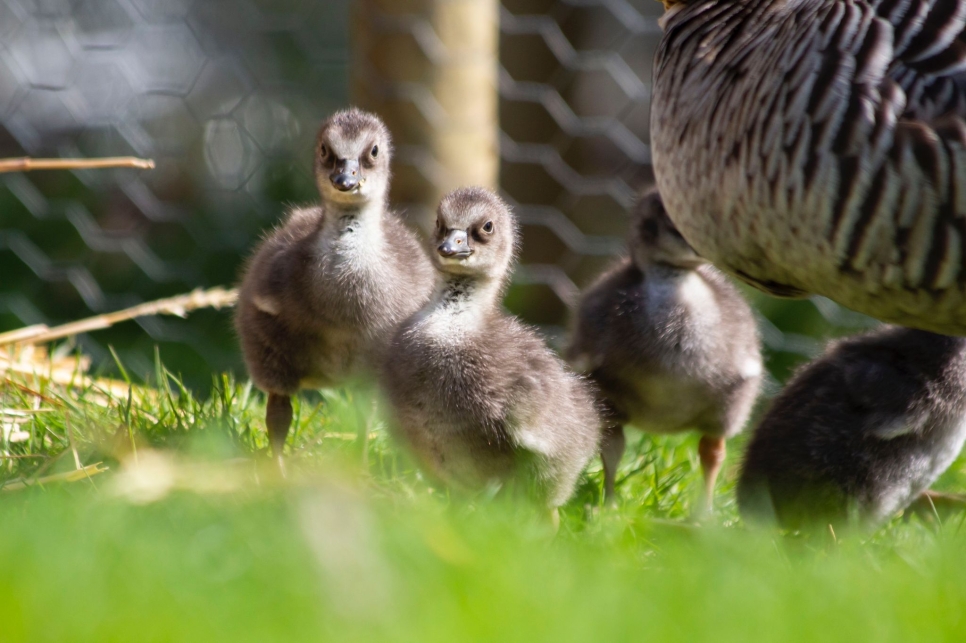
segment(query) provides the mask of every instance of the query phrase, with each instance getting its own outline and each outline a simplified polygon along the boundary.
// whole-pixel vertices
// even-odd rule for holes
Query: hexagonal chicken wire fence
[[[348,0],[0,0],[0,156],[139,156],[155,158],[158,169],[0,175],[0,331],[26,324],[61,322],[192,289],[235,282],[242,259],[263,230],[276,223],[286,205],[317,198],[310,172],[314,130],[322,116],[349,103]],[[558,337],[577,292],[623,249],[627,211],[639,190],[651,183],[648,123],[651,61],[659,36],[661,5],[653,0],[503,0],[500,12],[500,186],[517,209],[524,228],[524,254],[507,302],[510,308]],[[168,364],[202,386],[211,372],[240,365],[227,315],[208,311],[185,320],[152,318],[77,339],[83,350],[109,365],[108,344],[134,372],[150,373],[156,343]],[[816,333],[862,325],[863,321],[825,300],[780,304],[757,296],[766,338],[775,356],[809,354],[817,349]],[[797,358],[776,360],[780,371]]]

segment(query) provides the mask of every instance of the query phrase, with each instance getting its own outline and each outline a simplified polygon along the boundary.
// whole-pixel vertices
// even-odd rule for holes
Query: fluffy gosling
[[[966,338],[945,336],[917,330],[892,327],[833,343],[823,356],[802,368],[778,395],[750,439],[738,486],[738,506],[745,520],[761,522],[775,520],[788,529],[874,528],[917,500],[953,461],[966,441]]]
[[[390,338],[400,323],[421,307],[432,291],[433,267],[416,237],[387,206],[392,148],[389,132],[377,116],[355,109],[335,113],[320,126],[315,153],[315,177],[322,201],[318,206],[293,209],[285,222],[260,242],[244,273],[234,320],[248,369],[255,384],[268,393],[266,422],[273,451],[280,458],[292,418],[291,397],[301,389],[342,385],[365,368],[377,368]]]
[[[455,488],[480,489],[493,482],[523,484],[536,500],[551,509],[551,516],[571,496],[580,473],[596,452],[601,429],[592,391],[586,381],[570,372],[534,331],[501,310],[501,299],[510,276],[518,235],[517,223],[508,206],[495,194],[480,188],[466,188],[447,195],[439,206],[432,252],[437,274],[435,291],[429,302],[403,324],[396,334],[384,370],[384,384],[396,413],[398,436],[430,475]]]
[[[759,390],[762,368],[759,338],[753,312],[735,287],[718,271],[699,257],[672,225],[657,190],[643,195],[633,212],[629,246],[631,255],[616,265],[585,292],[580,300],[567,358],[577,370],[587,374],[598,386],[605,410],[605,427],[601,449],[605,478],[605,499],[614,502],[616,471],[625,448],[624,426],[629,424],[648,432],[664,434],[695,430],[701,433],[699,452],[705,482],[702,508],[710,510],[715,481],[725,457],[725,440],[742,430]]]

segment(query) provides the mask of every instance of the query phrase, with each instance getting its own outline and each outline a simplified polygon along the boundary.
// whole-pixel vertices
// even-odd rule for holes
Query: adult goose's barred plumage
[[[666,0],[665,33],[656,58],[651,130],[656,180],[672,220],[696,250],[720,267],[761,288],[779,295],[821,294],[880,319],[951,334],[966,333],[966,0]]]

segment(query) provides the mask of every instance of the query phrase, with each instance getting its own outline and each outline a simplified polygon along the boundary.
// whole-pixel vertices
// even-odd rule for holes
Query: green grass
[[[700,482],[693,437],[653,439],[634,434],[623,464],[620,506],[601,508],[599,465],[589,469],[554,538],[538,515],[498,497],[456,498],[429,486],[389,441],[377,420],[364,456],[353,435],[368,421],[371,399],[364,391],[307,396],[297,406],[289,478],[280,480],[266,458],[262,396],[250,387],[220,376],[205,401],[191,394],[159,366],[154,394],[105,397],[93,389],[73,393],[26,379],[0,384],[0,409],[43,409],[17,428],[30,439],[0,445],[8,456],[0,462],[0,481],[34,478],[74,468],[74,448],[83,464],[104,461],[112,470],[84,481],[0,492],[0,641],[410,641],[414,643],[478,641],[963,641],[966,633],[966,531],[957,517],[939,527],[898,519],[868,539],[850,538],[831,546],[781,534],[749,532],[739,523],[733,501],[734,468],[742,445],[734,441],[713,518],[699,528],[685,525]],[[962,462],[941,480],[942,488],[966,487]]]

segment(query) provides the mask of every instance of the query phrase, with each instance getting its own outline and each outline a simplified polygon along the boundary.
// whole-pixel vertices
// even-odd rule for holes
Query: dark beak
[[[333,185],[339,190],[345,192],[350,191],[358,187],[361,179],[359,162],[355,159],[347,159],[343,160],[338,160],[334,169],[329,178]]]
[[[448,258],[466,258],[472,254],[473,250],[469,247],[467,233],[465,230],[451,230],[437,249],[440,256]]]

